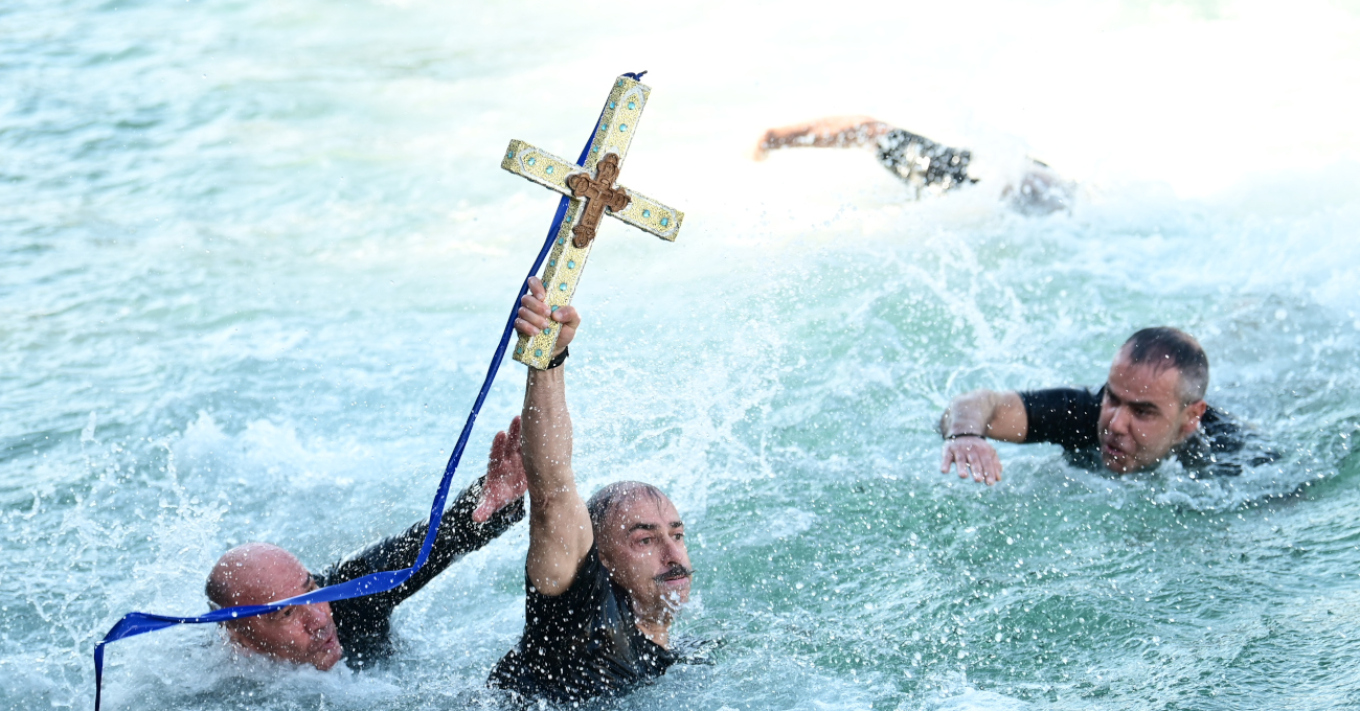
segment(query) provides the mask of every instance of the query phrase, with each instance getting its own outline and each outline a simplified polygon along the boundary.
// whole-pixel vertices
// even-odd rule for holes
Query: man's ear
[[[218,623],[224,634],[229,644],[239,647],[249,647],[247,641],[241,633],[239,623],[245,620],[232,620],[234,621],[220,622]]]
[[[601,540],[597,536],[596,543],[597,554],[601,564],[611,575],[614,569],[614,565],[609,553],[609,547]]]
[[[1184,411],[1184,420],[1181,427],[1178,438],[1178,442],[1183,441],[1195,432],[1199,427],[1203,415],[1207,409],[1207,404],[1204,400],[1200,400],[1187,406]]]

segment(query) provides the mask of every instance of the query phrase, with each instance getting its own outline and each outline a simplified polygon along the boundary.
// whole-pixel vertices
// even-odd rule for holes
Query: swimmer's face
[[[688,601],[691,583],[691,567],[686,546],[684,525],[674,505],[665,496],[658,498],[639,492],[626,497],[612,508],[597,532],[601,562],[608,569],[613,580],[629,592],[637,615],[658,620],[668,619],[678,606]]]
[[[227,628],[230,639],[236,645],[283,661],[310,665],[325,672],[333,667],[343,655],[329,603],[318,603],[313,605],[291,606],[273,613],[229,623]],[[279,548],[262,544],[251,544],[234,550],[225,555],[213,573],[226,575],[231,606],[262,604],[299,595],[317,588],[314,579],[295,557]],[[242,549],[254,547],[243,554],[237,554]]]
[[[1123,474],[1153,467],[1169,454],[1173,447],[1186,439],[1197,429],[1206,405],[1202,400],[1187,405],[1182,403],[1180,396],[1180,371],[1174,367],[1157,369],[1147,364],[1132,364],[1122,349],[1112,365],[1101,405],[1098,433],[1103,463],[1109,470]]]

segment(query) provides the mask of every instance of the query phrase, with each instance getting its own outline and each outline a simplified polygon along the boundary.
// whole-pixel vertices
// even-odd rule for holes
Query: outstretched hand
[[[522,297],[515,324],[516,331],[528,338],[542,332],[552,322],[557,322],[562,324],[553,355],[556,356],[564,350],[573,338],[581,320],[575,308],[570,305],[550,308],[546,303],[546,292],[539,277],[529,277],[529,293]]]
[[[977,482],[984,482],[990,486],[1000,481],[1002,477],[1002,466],[996,451],[984,438],[977,436],[966,436],[945,442],[941,466],[941,473],[948,473],[952,465],[956,465],[959,477],[965,480],[971,476]]]
[[[472,514],[473,520],[478,523],[484,523],[499,510],[524,495],[527,489],[527,480],[521,453],[521,418],[517,416],[512,420],[508,430],[499,432],[494,437],[488,462],[487,471],[482,493],[482,500]]]
[[[750,153],[750,157],[755,161],[764,161],[768,156],[768,152],[774,145],[776,138],[775,129],[770,129],[762,136]]]

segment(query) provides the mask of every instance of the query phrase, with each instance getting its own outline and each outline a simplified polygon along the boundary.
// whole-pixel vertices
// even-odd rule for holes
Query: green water
[[[1297,24],[1239,5],[989,5],[986,13],[905,6],[811,23],[755,6],[701,6],[681,15],[642,7],[628,26],[608,3],[547,10],[525,4],[301,3],[30,3],[0,6],[0,682],[0,709],[89,708],[93,693],[92,646],[123,612],[198,613],[204,574],[224,549],[252,539],[284,544],[314,569],[421,518],[556,199],[496,168],[505,142],[518,137],[566,155],[582,143],[614,74],[648,68],[654,91],[622,182],[687,211],[685,230],[673,246],[613,224],[604,228],[576,302],[587,319],[568,369],[582,489],[638,477],[666,488],[688,522],[697,593],[681,632],[721,642],[709,665],[682,667],[620,703],[623,709],[1200,709],[1360,707],[1360,512],[1356,352],[1360,342],[1360,162],[1333,97],[1354,94],[1357,17],[1343,6],[1306,5]],[[522,628],[524,526],[465,559],[396,613],[401,648],[390,667],[362,674],[300,670],[231,655],[211,628],[171,630],[109,647],[107,709],[444,709],[495,705],[482,681]],[[1114,349],[1137,327],[1174,324],[1199,336],[1214,364],[1209,400],[1259,429],[1284,457],[1232,480],[1192,480],[1174,465],[1123,480],[1069,468],[1054,447],[1001,445],[1005,482],[990,489],[940,474],[935,420],[951,396],[968,389],[1100,384]],[[992,157],[992,174],[972,190],[917,204],[864,154],[790,152],[753,164],[743,153],[765,127],[835,111],[866,111]],[[1244,61],[1197,101],[1201,65],[1173,71],[1151,56],[1144,69],[1188,108],[1178,117],[1119,103],[1138,88],[1109,44],[1189,37]],[[1007,162],[1037,152],[1083,184],[1072,213],[1022,218],[996,200]],[[1331,63],[1280,58],[1300,76],[1245,119],[1218,91],[1256,70],[1246,46],[1266,26],[1283,45],[1307,41]],[[1006,103],[1013,56],[1072,51],[1073,104],[1038,86],[1033,102]],[[488,402],[455,486],[471,481],[493,434],[519,410],[523,369],[508,362]],[[971,27],[970,53],[945,62],[955,38],[905,33],[917,19]],[[1282,152],[1234,163],[1248,130]],[[1104,135],[1090,125],[1119,127],[1131,110],[1147,131]],[[1316,108],[1312,130],[1278,131]],[[1159,175],[1137,158],[1166,148]],[[1110,86],[1087,82],[1104,67]]]

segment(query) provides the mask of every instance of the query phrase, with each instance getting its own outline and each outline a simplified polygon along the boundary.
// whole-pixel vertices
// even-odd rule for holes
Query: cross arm
[[[589,171],[566,160],[519,140],[513,140],[509,143],[500,167],[570,197],[572,191],[566,182],[570,176],[578,174],[590,176]],[[626,223],[669,241],[674,241],[684,217],[684,213],[620,185],[630,199],[628,206],[622,211],[605,213]]]
[[[606,212],[612,217],[668,241],[675,241],[685,214],[628,188],[620,186],[630,199],[624,210],[616,212]]]
[[[589,172],[571,162],[539,149],[523,141],[512,139],[502,160],[501,167],[506,170],[563,194],[570,196],[572,192],[566,183],[567,178],[574,174],[586,174],[589,178]]]

